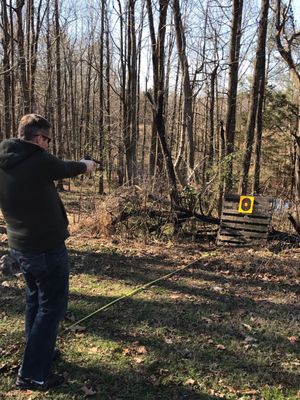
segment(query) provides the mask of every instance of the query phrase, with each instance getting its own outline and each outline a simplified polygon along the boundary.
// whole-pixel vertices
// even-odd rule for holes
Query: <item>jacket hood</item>
[[[37,145],[23,140],[17,139],[7,139],[0,142],[0,168],[7,170],[12,168],[23,161],[31,156],[35,153],[41,151],[45,151]]]

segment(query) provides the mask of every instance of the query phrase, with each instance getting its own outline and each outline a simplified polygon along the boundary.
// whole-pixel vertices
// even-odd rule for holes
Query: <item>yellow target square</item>
[[[249,214],[253,213],[254,201],[254,196],[240,196],[238,212],[243,213]]]

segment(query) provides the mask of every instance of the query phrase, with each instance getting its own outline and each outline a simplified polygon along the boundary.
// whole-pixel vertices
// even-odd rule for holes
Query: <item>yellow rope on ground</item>
[[[127,298],[131,297],[137,293],[147,288],[160,281],[167,279],[172,276],[178,274],[186,269],[199,262],[199,261],[203,259],[201,258],[186,265],[174,271],[154,280],[143,285],[135,289],[128,294],[120,297],[103,306],[90,314],[69,326],[64,330],[69,330],[97,314],[98,313],[107,309],[117,303]]]

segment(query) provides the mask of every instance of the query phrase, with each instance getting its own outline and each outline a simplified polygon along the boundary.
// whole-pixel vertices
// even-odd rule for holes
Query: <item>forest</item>
[[[0,140],[16,137],[19,120],[24,114],[37,113],[51,121],[53,139],[48,150],[63,160],[94,159],[98,165],[95,173],[56,183],[68,215],[71,235],[68,241],[70,272],[69,309],[60,329],[57,343],[62,356],[54,365],[66,380],[62,386],[44,393],[15,389],[15,379],[24,346],[24,281],[17,265],[9,264],[6,224],[0,213],[0,400],[63,400],[92,398],[102,400],[297,400],[300,395],[299,323],[300,183],[300,33],[298,0],[17,0],[0,0]],[[239,237],[241,226],[257,225],[254,233],[245,227],[246,247],[218,243],[222,226]],[[251,203],[245,213],[230,209],[231,222],[224,222],[224,210],[243,197],[254,200],[254,216]]]
[[[87,153],[99,161],[99,175],[98,192],[104,194],[122,185],[151,184],[154,191],[167,181],[169,191],[178,203],[181,191],[188,188],[199,193],[208,213],[219,209],[224,192],[266,194],[297,202],[300,195],[299,148],[299,31],[293,15],[293,3],[280,0],[258,2],[253,0],[244,4],[242,0],[228,1],[118,1],[87,1],[80,3],[70,1],[46,0],[2,0],[1,5],[1,70],[0,125],[1,139],[15,136],[19,118],[26,113],[35,112],[45,116],[53,125],[55,139],[51,150],[61,158],[78,159]]]

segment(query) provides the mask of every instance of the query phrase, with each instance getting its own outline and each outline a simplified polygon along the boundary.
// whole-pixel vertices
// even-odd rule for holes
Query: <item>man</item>
[[[64,242],[69,235],[67,227],[68,222],[65,210],[54,184],[55,180],[72,177],[85,173],[93,172],[96,166],[94,162],[89,160],[73,161],[63,161],[48,153],[47,149],[51,140],[51,124],[44,118],[36,114],[28,114],[21,118],[18,129],[18,138],[5,140],[0,143],[0,206],[7,225],[8,242],[12,258],[18,262],[24,275],[26,286],[25,332],[26,344],[22,363],[20,367],[16,384],[19,389],[44,390],[62,384],[64,380],[63,376],[51,373],[51,366],[55,351],[55,345],[59,322],[63,317],[67,307],[68,297],[68,285],[69,277],[67,252]]]

